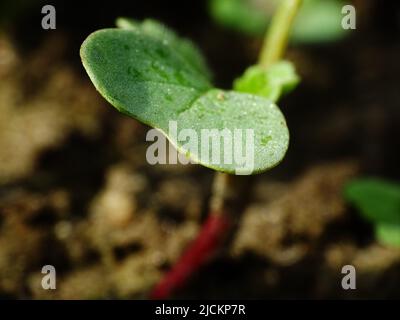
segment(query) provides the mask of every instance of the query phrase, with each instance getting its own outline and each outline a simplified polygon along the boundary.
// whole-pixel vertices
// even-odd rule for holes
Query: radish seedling
[[[183,285],[190,275],[214,253],[232,223],[232,208],[226,208],[227,199],[238,196],[232,191],[240,183],[228,174],[253,174],[263,172],[275,166],[283,159],[289,144],[289,134],[284,117],[275,103],[281,95],[293,89],[299,80],[290,62],[281,60],[285,50],[291,25],[301,0],[283,0],[274,18],[257,65],[250,67],[243,76],[236,80],[233,91],[226,91],[213,87],[209,70],[197,48],[190,41],[180,38],[171,30],[154,20],[147,20],[140,22],[122,18],[117,20],[118,28],[101,30],[93,33],[83,43],[81,49],[82,62],[94,85],[103,97],[121,112],[163,132],[174,146],[186,156],[198,163],[221,172],[216,176],[215,185],[210,207],[211,212],[198,237],[168,274],[156,287],[152,294],[152,298],[167,298],[179,287]],[[254,167],[246,171],[236,163],[215,162],[201,156],[204,147],[193,149],[168,130],[171,120],[184,130],[190,129],[200,136],[202,131],[208,129],[220,131],[251,130],[255,133],[252,145],[254,153]],[[226,147],[214,149],[214,145],[207,145],[207,154],[216,153],[219,159],[224,159]],[[241,149],[235,149],[234,153],[241,153]]]
[[[180,151],[196,162],[216,170],[229,173],[241,173],[236,163],[214,162],[206,157],[201,156],[201,148],[189,148],[176,136],[168,134],[170,121],[175,121],[181,129],[192,129],[201,137],[201,129],[216,129],[220,131],[227,129],[233,132],[237,129],[252,129],[254,133],[254,170],[245,173],[260,173],[277,165],[283,158],[288,147],[289,134],[284,117],[275,104],[261,96],[234,91],[223,91],[212,86],[208,70],[203,59],[196,48],[187,41],[179,38],[170,30],[155,21],[148,20],[141,24],[120,19],[118,24],[124,28],[100,30],[89,36],[82,45],[81,54],[83,64],[97,90],[118,110],[146,124],[156,128],[167,134],[168,139]],[[219,152],[218,159],[224,159],[224,147],[217,151],[209,146],[208,154]],[[272,82],[275,91],[284,85]]]

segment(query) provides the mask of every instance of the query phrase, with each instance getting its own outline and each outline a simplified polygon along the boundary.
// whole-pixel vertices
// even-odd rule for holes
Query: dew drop
[[[127,73],[131,76],[135,78],[141,78],[142,76],[141,72],[137,70],[131,66],[129,66],[127,70]]]
[[[171,102],[174,100],[172,95],[168,93],[164,96],[164,97],[166,101]]]
[[[151,64],[151,69],[163,78],[167,80],[169,79],[167,72],[166,73],[164,69],[163,71],[163,67],[159,65],[156,61],[153,61]]]
[[[158,56],[163,59],[167,58],[168,56],[168,52],[164,50],[161,48],[157,48],[155,51]]]
[[[182,85],[186,85],[187,83],[186,79],[185,78],[179,70],[178,70],[174,72],[174,76],[177,82]]]

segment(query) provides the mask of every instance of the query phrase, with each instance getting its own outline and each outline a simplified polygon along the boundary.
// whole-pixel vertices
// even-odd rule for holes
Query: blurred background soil
[[[80,64],[78,47],[88,34],[96,29],[113,26],[114,18],[121,15],[137,18],[153,17],[159,19],[199,44],[214,72],[215,84],[228,89],[233,79],[256,59],[260,41],[217,27],[209,18],[204,1],[149,1],[76,2],[52,1],[57,10],[57,31],[45,31],[40,28],[42,2],[33,2],[30,8],[17,15],[0,34],[0,298],[56,299],[143,298],[180,255],[185,247],[196,235],[207,214],[213,172],[197,165],[150,165],[145,161],[147,127],[120,114],[106,103],[95,90]],[[302,78],[301,86],[279,103],[291,132],[291,145],[285,161],[274,170],[254,177],[252,190],[235,233],[215,260],[203,268],[177,297],[187,298],[400,298],[400,250],[379,245],[374,238],[372,227],[342,200],[342,188],[345,182],[357,175],[370,174],[400,180],[400,62],[400,6],[394,1],[355,1],[359,13],[358,28],[343,42],[321,46],[297,46],[289,49],[288,56],[296,65]],[[344,291],[341,287],[341,267],[347,264],[355,265],[357,272],[357,290]],[[49,263],[57,269],[57,290],[43,290],[41,268]]]

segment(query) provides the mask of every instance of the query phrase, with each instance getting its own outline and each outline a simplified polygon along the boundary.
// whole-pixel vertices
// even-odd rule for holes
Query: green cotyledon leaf
[[[173,31],[164,25],[157,21],[152,19],[147,19],[142,22],[139,22],[132,19],[119,17],[116,21],[116,25],[120,28],[127,29],[139,30],[146,34],[164,42],[168,42],[170,46],[178,50],[185,59],[190,63],[200,72],[210,77],[211,73],[208,68],[204,59],[198,48],[190,41],[186,39],[178,37]]]
[[[296,87],[300,80],[299,76],[297,75],[293,64],[288,61],[284,61],[282,60],[272,65],[266,69],[259,65],[249,67],[241,77],[235,80],[234,84],[234,88],[236,91],[250,93],[262,96],[269,99],[274,102],[277,102],[282,95],[291,91]]]
[[[259,96],[231,91],[225,91],[213,88],[206,71],[199,69],[175,41],[166,41],[160,36],[155,36],[141,27],[124,29],[105,29],[93,33],[83,43],[81,49],[82,62],[94,85],[104,98],[121,112],[162,131],[176,148],[198,163],[219,171],[235,174],[252,174],[265,171],[277,165],[283,158],[288,147],[289,135],[285,120],[278,107],[269,100]],[[246,146],[250,145],[249,153],[254,155],[252,161],[245,162],[221,160],[229,153],[229,144],[218,146],[212,143],[204,143],[201,138],[198,148],[188,147],[187,139],[182,139],[181,135],[171,134],[171,122],[176,122],[178,131],[190,130],[199,138],[207,130],[211,133],[210,138],[220,140],[222,133],[228,131],[232,133],[243,132],[236,137],[242,144],[235,141],[234,158],[239,158],[247,151]],[[208,153],[216,157],[203,157]]]

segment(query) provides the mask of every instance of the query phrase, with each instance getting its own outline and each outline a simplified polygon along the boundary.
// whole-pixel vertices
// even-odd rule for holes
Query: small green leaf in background
[[[344,2],[336,0],[304,0],[301,10],[296,18],[292,32],[291,38],[294,42],[303,43],[318,43],[334,41],[338,40],[344,37],[348,31],[342,28],[342,18],[343,20],[342,7],[344,6]]]
[[[400,224],[377,224],[376,227],[376,235],[380,242],[383,244],[400,247]]]
[[[295,20],[291,36],[291,41],[299,43],[319,43],[339,40],[347,34],[348,30],[343,29],[341,23],[343,16],[341,11],[346,2],[339,0],[303,0],[302,6]],[[271,19],[273,13],[280,0],[210,0],[210,14],[217,22],[228,28],[252,35],[259,36],[264,34]]]
[[[281,61],[272,65],[267,69],[264,68],[258,65],[252,66],[246,70],[243,76],[235,80],[234,84],[234,88],[236,91],[249,93],[262,96],[276,103],[282,95],[288,93],[296,87],[300,80],[292,63],[288,61]]]
[[[252,35],[263,35],[263,34],[267,28],[270,17],[264,13],[264,11],[248,1],[238,0],[213,0],[209,2],[209,11],[212,17],[220,24],[228,28]]]
[[[179,129],[194,129],[200,138],[202,129],[216,129],[221,131],[227,129],[232,132],[238,129],[254,129],[254,164],[252,173],[260,173],[277,165],[283,158],[288,147],[289,135],[285,120],[278,107],[269,100],[259,96],[232,91],[223,91],[212,86],[207,68],[198,62],[196,57],[200,54],[194,46],[187,46],[187,40],[183,40],[157,22],[146,21],[142,24],[119,19],[119,25],[123,27],[118,29],[105,29],[93,33],[83,43],[81,49],[82,62],[92,82],[103,97],[121,112],[162,131],[176,148],[184,154],[188,154],[192,160],[212,169],[229,173],[237,173],[238,166],[234,163],[216,163],[201,158],[201,146],[197,154],[190,150],[185,149],[185,145],[174,136],[168,136],[169,121],[176,121]],[[219,158],[224,160],[224,148],[219,148]],[[209,153],[215,152],[209,143]]]
[[[356,207],[365,218],[375,224],[376,236],[382,243],[394,245],[400,245],[400,185],[396,183],[386,181],[381,179],[371,178],[364,178],[351,181],[345,186],[345,198]]]

